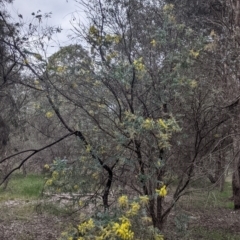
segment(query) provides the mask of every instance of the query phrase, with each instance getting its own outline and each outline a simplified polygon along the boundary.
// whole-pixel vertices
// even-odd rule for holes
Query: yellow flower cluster
[[[81,234],[86,234],[86,232],[94,228],[94,226],[95,226],[92,218],[89,219],[89,220],[82,223],[83,224],[78,225],[78,229]]]
[[[143,121],[142,126],[144,129],[149,130],[153,129],[154,127],[154,120],[149,118],[148,118],[147,119]]]
[[[192,80],[191,82],[190,80],[190,86],[191,88],[195,88],[199,85],[198,84],[196,80]]]
[[[119,35],[115,35],[114,37],[114,41],[117,45],[121,40],[121,36]]]
[[[41,106],[40,103],[33,103],[33,107],[36,109],[40,109]],[[36,86],[37,89],[39,89],[39,86]]]
[[[189,53],[190,56],[194,58],[197,58],[199,55],[199,51],[190,50]]]
[[[99,31],[97,29],[95,26],[91,26],[89,29],[89,34],[92,35],[97,35]]]
[[[92,239],[98,240],[113,239],[130,240],[137,239],[134,232],[134,228],[132,228],[132,217],[139,216],[144,227],[145,224],[149,225],[152,220],[149,216],[145,216],[139,215],[141,206],[141,204],[147,204],[149,201],[149,197],[146,195],[138,197],[138,201],[134,201],[130,202],[127,195],[123,195],[118,198],[118,204],[122,207],[127,207],[121,210],[125,213],[115,221],[110,221],[106,224],[99,226],[97,222],[94,223],[93,219],[90,218],[89,220],[82,223],[77,227],[80,236],[76,238],[77,240]],[[164,240],[163,236],[157,232],[153,232],[155,233],[151,233],[153,239],[158,240]],[[73,239],[73,231],[68,233],[66,232],[62,233],[62,237],[63,236],[65,240],[67,236],[69,239]],[[166,187],[165,185],[159,190],[159,194],[166,195]],[[80,202],[79,205],[83,205]],[[165,188],[165,193],[164,191]]]
[[[159,126],[165,129],[167,129],[168,128],[166,124],[167,123],[163,123],[165,122],[161,119],[160,118],[157,122]]]
[[[44,115],[48,118],[52,118],[54,114],[53,112],[49,111]]]
[[[85,206],[84,205],[84,201],[80,200],[79,199],[78,205],[81,207]]]
[[[58,73],[61,73],[65,71],[66,69],[66,67],[62,66],[58,66],[56,70]]]
[[[137,118],[137,116],[129,111],[125,111],[124,113],[127,121],[135,121]]]
[[[114,58],[117,57],[118,53],[117,55],[117,52],[113,52],[107,55],[107,60],[110,61]]]
[[[89,153],[91,152],[91,147],[92,146],[88,145],[86,147],[86,152]]]
[[[47,171],[48,170],[50,169],[50,166],[47,164],[45,164],[44,167]]]
[[[149,197],[146,195],[142,196],[139,196],[140,203],[144,205],[148,204],[149,201]]]
[[[154,47],[156,47],[157,44],[155,39],[154,38],[151,42],[151,45]]]
[[[127,207],[128,205],[128,197],[126,195],[122,195],[122,196],[118,198],[118,203],[120,207]]]
[[[140,204],[136,202],[132,202],[131,205],[131,207],[126,213],[127,216],[133,216],[137,215],[140,209]]]
[[[143,63],[143,58],[142,57],[136,60],[134,60],[133,64],[136,70],[140,71],[144,71],[145,69],[145,65]]]
[[[147,130],[150,130],[154,128],[155,124],[155,123],[162,129],[163,129],[167,130],[168,128],[167,123],[162,119],[161,118],[156,121],[156,122],[152,119],[150,118],[148,118],[144,120],[142,124],[142,127]]]
[[[167,195],[166,185],[163,185],[161,189],[156,189],[156,192],[159,196],[164,197]]]
[[[164,239],[163,235],[159,234],[155,234],[154,239],[157,240],[164,240]]]
[[[80,189],[79,188],[79,186],[78,185],[74,185],[73,189],[76,190]]]
[[[53,182],[53,180],[52,179],[48,179],[46,182],[46,183],[47,186],[51,186]]]
[[[59,176],[59,173],[57,171],[53,171],[52,173],[52,177],[46,181],[46,185],[49,186],[50,186],[54,183],[53,182],[57,180]],[[45,168],[47,169],[47,167],[46,165],[48,164],[44,165],[46,166]],[[49,165],[48,168],[49,170]]]
[[[52,175],[52,179],[55,180],[58,178],[59,174],[57,171],[53,171]]]
[[[142,222],[145,223],[151,223],[152,222],[152,218],[147,216],[145,216],[141,218]]]
[[[131,231],[130,227],[131,229],[131,223],[129,219],[125,217],[121,217],[123,218],[120,218],[121,223],[114,223],[112,228],[115,234],[119,237],[124,240],[129,240],[133,239],[134,235],[135,234]]]
[[[211,30],[210,35],[209,36],[213,38],[215,38],[217,35],[214,30]]]
[[[113,42],[117,44],[120,42],[121,38],[121,36],[119,35],[112,35],[108,34],[105,36],[105,40],[108,42]]]

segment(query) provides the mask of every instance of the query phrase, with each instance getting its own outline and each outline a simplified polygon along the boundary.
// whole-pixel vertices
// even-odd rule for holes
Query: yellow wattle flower
[[[138,212],[140,208],[140,204],[136,202],[132,202],[134,203],[131,203],[131,207],[129,211],[126,212],[127,216],[133,216],[137,215]]]
[[[47,164],[45,164],[44,167],[46,170],[50,169],[50,166]]]
[[[151,42],[151,44],[154,48],[156,45],[156,40],[154,38]]]
[[[131,223],[129,219],[125,217],[121,217],[123,218],[120,218],[121,223],[120,224],[118,223],[114,223],[112,229],[116,236],[117,236],[124,240],[132,240],[134,238],[134,234],[132,230],[131,232],[130,226],[131,228]]]
[[[146,195],[142,196],[139,197],[140,203],[144,204],[148,204],[149,200],[149,197]]]
[[[128,197],[125,195],[123,195],[118,198],[118,203],[120,207],[127,207],[128,205]]]
[[[161,127],[165,129],[169,128],[167,126],[161,118],[160,120],[159,118],[158,123],[160,126]]]
[[[163,185],[161,189],[156,189],[156,193],[157,192],[159,196],[164,197],[167,195],[166,185]]]
[[[49,111],[44,115],[48,118],[52,118],[54,114],[53,112]]]
[[[193,57],[193,58],[197,58],[199,55],[199,51],[190,50],[189,53],[189,55]]]

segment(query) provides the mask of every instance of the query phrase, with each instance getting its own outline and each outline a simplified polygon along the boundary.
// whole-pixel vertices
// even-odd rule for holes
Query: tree
[[[9,149],[9,144],[11,141],[11,135],[14,135],[17,127],[21,124],[19,120],[19,111],[22,106],[23,101],[22,97],[17,98],[17,89],[15,85],[16,81],[20,77],[19,73],[22,67],[17,64],[18,58],[15,54],[16,52],[14,48],[6,43],[13,37],[16,32],[16,30],[12,23],[6,26],[6,19],[8,19],[8,15],[4,8],[4,4],[13,2],[11,1],[1,1],[0,18],[0,101],[0,108],[1,112],[0,119],[1,137],[0,142],[0,147],[1,155],[4,156],[6,155]],[[10,161],[6,164],[1,166],[1,179],[11,167],[12,163]],[[4,189],[7,187],[7,181],[5,181]]]
[[[212,72],[214,77],[218,80],[218,85],[222,86],[222,91],[218,94],[222,96],[222,100],[217,104],[226,108],[226,113],[231,120],[229,120],[229,128],[228,133],[231,139],[226,142],[231,142],[234,154],[233,175],[233,181],[232,179],[234,201],[235,209],[238,209],[240,204],[239,199],[239,172],[238,168],[239,164],[238,155],[239,150],[238,137],[239,132],[238,125],[238,110],[237,110],[239,94],[238,93],[239,84],[238,75],[238,70],[239,60],[237,56],[237,52],[239,47],[239,37],[237,31],[239,24],[239,5],[238,1],[204,1],[200,3],[194,3],[190,4],[190,1],[184,1],[174,1],[178,7],[179,17],[185,21],[190,21],[185,17],[191,13],[191,22],[199,31],[206,32],[206,28],[210,33],[211,41],[207,47],[211,59],[211,63],[207,63],[211,66],[206,69],[208,73]],[[201,7],[205,11],[198,11]],[[226,133],[222,137],[226,139]],[[188,6],[189,7],[181,8],[181,6]],[[195,8],[195,12],[191,10]]]
[[[119,182],[143,195],[150,197],[148,211],[152,219],[154,227],[161,229],[171,209],[182,194],[192,179],[196,162],[203,157],[200,151],[203,138],[199,136],[199,129],[193,129],[196,136],[195,150],[188,155],[189,159],[183,169],[187,169],[187,175],[177,171],[171,165],[181,166],[183,158],[178,164],[171,156],[177,152],[177,147],[170,151],[170,144],[175,142],[171,136],[180,130],[172,113],[178,114],[177,106],[182,110],[181,105],[186,99],[193,99],[198,83],[193,77],[193,68],[202,46],[201,36],[196,40],[194,31],[181,24],[175,22],[172,5],[163,5],[160,1],[157,7],[149,2],[144,3],[137,1],[128,4],[115,1],[111,3],[105,2],[94,5],[90,2],[83,3],[86,9],[91,9],[92,20],[88,28],[75,30],[90,44],[92,56],[88,64],[90,68],[79,73],[75,72],[82,63],[74,61],[75,65],[57,61],[61,55],[63,60],[68,59],[67,55],[62,55],[67,49],[70,53],[74,48],[67,48],[56,54],[56,67],[61,73],[54,74],[54,82],[51,80],[51,95],[58,93],[64,98],[68,105],[73,104],[76,108],[75,113],[79,112],[80,122],[90,121],[91,130],[85,129],[78,133],[88,154],[88,162],[97,160],[99,164],[105,171],[106,184],[103,193],[103,204],[105,208],[109,207],[108,197],[109,191],[113,184]],[[169,207],[164,205],[162,189],[172,181],[171,174],[179,177],[179,184]],[[53,108],[66,128],[73,133],[73,129],[62,118],[60,111],[50,99]],[[218,123],[214,122],[214,125],[200,130],[208,133],[215,129]],[[123,183],[122,179],[128,179],[129,175],[133,177]],[[181,117],[177,115],[178,122],[182,121]],[[190,40],[186,45],[186,38]],[[206,110],[206,116],[210,113]]]
[[[200,175],[207,175],[206,170],[210,161],[205,160],[219,146],[220,138],[228,128],[224,126],[228,120],[226,109],[218,105],[218,93],[213,88],[215,74],[209,77],[209,72],[203,72],[198,66],[209,52],[204,48],[209,45],[209,35],[194,30],[187,25],[178,23],[174,5],[165,4],[161,1],[105,1],[80,1],[89,15],[89,23],[86,27],[75,26],[76,37],[85,41],[90,53],[79,45],[73,45],[63,48],[48,59],[44,60],[42,55],[33,49],[24,49],[24,43],[12,37],[7,44],[13,48],[19,58],[18,63],[30,71],[31,75],[22,85],[41,92],[42,96],[41,101],[48,110],[45,114],[47,118],[53,118],[54,134],[61,133],[65,134],[42,147],[21,152],[30,152],[28,156],[22,160],[18,166],[10,171],[6,177],[21,166],[32,156],[72,136],[78,139],[71,138],[71,143],[79,147],[69,159],[59,159],[49,167],[52,173],[46,184],[53,190],[70,192],[75,190],[91,194],[91,198],[97,202],[97,196],[101,194],[103,207],[106,213],[111,210],[110,205],[120,194],[133,199],[137,194],[146,199],[146,215],[150,216],[154,227],[161,230],[171,210],[193,181]],[[169,201],[163,201],[174,179],[177,185]],[[113,201],[108,198],[113,187],[117,193]],[[36,47],[44,46],[41,39]]]

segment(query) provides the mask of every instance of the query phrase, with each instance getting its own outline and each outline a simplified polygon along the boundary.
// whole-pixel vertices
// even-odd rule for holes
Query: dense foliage
[[[6,89],[16,104],[19,112],[19,118],[25,127],[32,126],[20,131],[17,139],[29,137],[31,143],[25,142],[29,150],[20,151],[2,159],[0,163],[6,163],[13,159],[14,165],[4,173],[5,180],[16,170],[21,168],[29,159],[46,150],[48,154],[41,157],[52,159],[42,161],[38,166],[45,169],[47,177],[44,192],[49,193],[68,194],[79,209],[87,211],[91,217],[84,215],[80,218],[81,223],[62,234],[62,239],[90,239],[94,236],[98,239],[142,239],[146,235],[150,239],[162,239],[160,232],[163,228],[169,214],[178,201],[199,178],[209,178],[212,183],[217,183],[223,188],[226,165],[236,169],[239,165],[238,136],[237,108],[239,97],[235,89],[239,87],[238,78],[238,39],[237,28],[238,24],[237,5],[221,4],[217,1],[205,1],[200,5],[187,0],[177,1],[104,0],[100,1],[77,1],[85,10],[88,20],[86,25],[74,25],[74,37],[84,45],[74,44],[63,47],[47,59],[45,38],[51,38],[58,28],[43,28],[40,20],[50,15],[33,15],[33,20],[22,37],[19,30],[25,26],[22,20],[13,27],[5,15],[1,14],[2,31],[0,40],[2,89]],[[239,172],[234,172],[235,208],[240,206],[238,189]],[[3,129],[9,129],[5,125],[11,121],[1,115]],[[8,138],[8,132],[5,140],[1,142],[6,145]],[[236,165],[231,165],[233,157]],[[146,224],[149,228],[140,228]],[[235,156],[231,151],[233,145]],[[230,17],[230,12],[236,17]],[[23,99],[22,95],[29,97]]]

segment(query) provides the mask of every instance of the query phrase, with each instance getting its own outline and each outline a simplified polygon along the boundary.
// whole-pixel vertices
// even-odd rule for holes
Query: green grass
[[[213,208],[218,208],[218,207],[222,208],[233,209],[234,207],[233,201],[229,200],[232,196],[232,188],[231,184],[232,183],[226,182],[224,187],[224,191],[220,192],[217,188],[213,189],[212,190],[212,185],[209,185],[204,188],[197,186],[199,187],[192,187],[188,194],[182,197],[180,201],[179,202],[180,204],[187,207],[189,205],[190,208],[204,209]]]
[[[12,200],[17,198],[18,199],[34,199],[38,198],[41,193],[45,181],[43,176],[42,175],[30,174],[26,176],[25,176],[21,174],[14,174],[9,181],[7,188],[4,191],[3,187],[0,187],[0,201]]]
[[[234,205],[233,206],[233,201],[230,200],[230,199],[232,195],[232,188],[231,183],[226,182],[224,187],[224,191],[220,192],[218,189],[214,190],[211,191],[207,193],[206,204],[204,205],[207,205],[211,207],[220,207],[224,208],[233,209]]]
[[[181,200],[178,203],[180,210],[184,209],[189,214],[195,216],[194,209],[201,212],[205,212],[209,215],[208,213],[212,211],[216,213],[221,209],[228,209],[229,212],[233,210],[234,206],[233,202],[230,198],[232,197],[232,186],[230,182],[225,182],[224,189],[221,193],[217,188],[211,188],[211,185],[206,186],[205,184],[206,188],[202,187],[202,185],[197,185],[191,188],[191,190],[188,195],[183,196]],[[213,226],[210,225],[206,227],[202,226],[200,221],[198,227],[194,226],[194,227],[181,233],[176,233],[182,237],[178,239],[184,239],[192,240],[196,239],[211,240],[239,240],[240,236],[225,229],[222,229],[217,226],[217,224]]]

